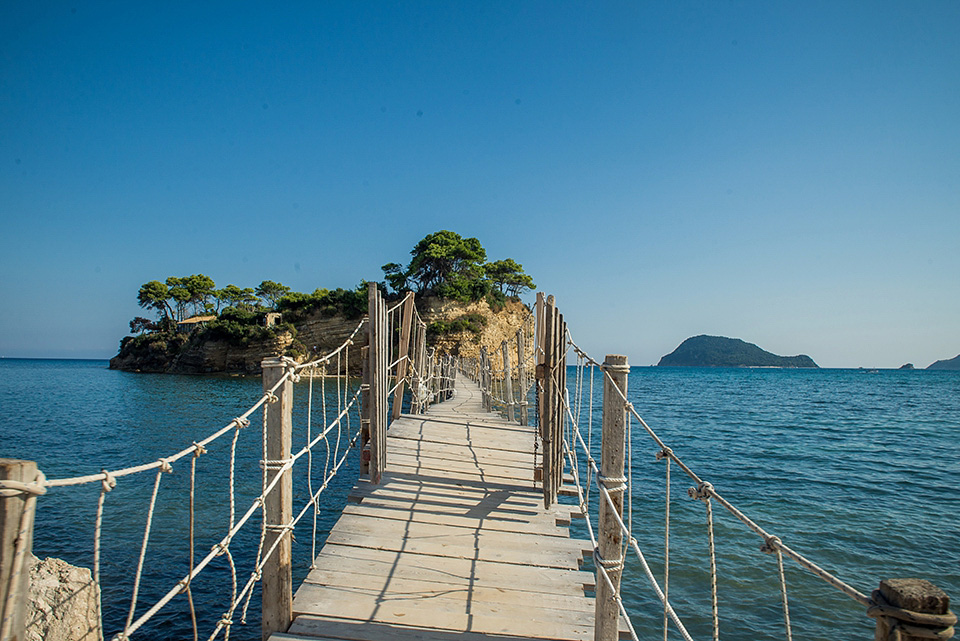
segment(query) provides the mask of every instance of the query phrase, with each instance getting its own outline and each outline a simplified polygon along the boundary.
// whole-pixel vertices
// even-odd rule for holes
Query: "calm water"
[[[685,462],[770,532],[865,593],[883,578],[919,576],[931,579],[957,599],[960,594],[960,466],[954,450],[960,431],[960,375],[952,372],[823,370],[819,371],[635,368],[629,377],[630,398],[648,422]],[[0,360],[0,456],[34,459],[51,479],[158,459],[199,440],[244,410],[260,395],[260,379],[132,374],[107,370],[105,361]],[[762,541],[715,506],[722,639],[784,638],[775,558],[758,552]],[[672,468],[671,599],[695,639],[710,639],[709,579],[704,507],[686,496],[688,482]],[[124,478],[107,499],[102,573],[107,634],[120,628],[126,615],[153,473]],[[141,587],[140,614],[186,572],[188,458],[164,478],[146,562],[157,573]],[[872,639],[872,623],[857,603],[787,562],[792,621],[797,639]],[[40,498],[34,548],[37,556],[55,556],[90,567],[98,485],[56,490]],[[664,491],[664,462],[656,462],[653,441],[633,426],[634,531],[657,575],[662,573]],[[199,560],[226,531],[228,440],[218,441],[198,463],[197,518]],[[221,556],[193,586],[203,638],[227,606],[231,576]],[[636,562],[629,562],[624,579],[625,600],[644,639],[654,635],[661,619],[654,595]],[[260,438],[256,424],[241,434],[238,452],[238,513],[245,509],[260,487]],[[180,597],[151,623],[139,638],[178,639],[191,636],[185,597]],[[320,530],[332,526],[357,475],[357,458],[351,455],[349,466],[325,495]],[[247,579],[257,543],[259,520],[232,545],[241,583]],[[294,546],[295,580],[304,577],[310,557],[310,527],[298,527]],[[253,595],[248,627],[235,626],[234,639],[259,639],[259,595]],[[299,497],[305,495],[305,471],[296,470]]]

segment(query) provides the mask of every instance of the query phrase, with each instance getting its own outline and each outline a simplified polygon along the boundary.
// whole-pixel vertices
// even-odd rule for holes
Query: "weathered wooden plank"
[[[395,594],[399,600],[415,598],[419,599],[451,601],[451,605],[459,604],[468,610],[473,604],[504,605],[520,606],[541,610],[560,610],[553,616],[560,621],[564,613],[593,614],[594,600],[582,595],[561,595],[511,589],[507,587],[478,585],[469,580],[458,584],[440,583],[413,578],[398,577],[388,573],[377,577],[352,572],[350,566],[341,566],[336,569],[324,569],[311,571],[309,580],[305,581],[297,591],[301,606],[308,612],[311,602],[323,598],[324,591],[346,589],[352,593],[379,594],[386,600],[386,595]]]
[[[316,638],[315,634],[327,633],[337,635],[329,638],[344,639],[350,641],[364,641],[370,639],[386,641],[517,641],[519,637],[508,635],[497,635],[465,631],[454,632],[443,630],[411,627],[406,625],[381,623],[372,621],[357,621],[310,615],[301,616],[296,627],[298,632],[310,636],[297,636],[293,633],[277,636],[282,641]]]
[[[491,450],[478,446],[458,445],[434,442],[425,442],[408,439],[398,438],[394,440],[388,440],[388,447],[392,447],[391,454],[395,452],[414,452],[432,456],[448,455],[453,456],[462,456],[464,452],[469,452],[471,457],[480,461],[498,464],[533,468],[533,449],[511,451],[507,450]]]
[[[464,584],[470,582],[476,585],[564,595],[582,596],[585,589],[592,589],[594,577],[590,571],[506,564],[479,560],[404,554],[402,552],[345,546],[331,543],[325,546],[315,561],[318,570],[312,570],[304,581],[312,581],[313,572],[327,568],[335,569],[347,567],[356,574],[366,574],[377,577],[386,575],[429,581],[439,584]]]
[[[459,602],[453,599],[432,598],[417,594],[382,594],[378,591],[359,588],[329,588],[311,591],[309,603],[303,599],[297,601],[297,615],[335,613],[340,617],[366,621],[370,620],[428,628],[514,635],[530,638],[563,639],[586,639],[592,634],[593,618],[591,613],[567,612],[532,607],[528,604],[515,605]],[[290,631],[297,632],[296,626],[291,626]]]
[[[379,503],[371,498],[362,505],[345,505],[342,513],[379,519],[391,519],[403,522],[423,523],[468,528],[477,528],[481,527],[485,530],[506,532],[525,533],[569,538],[568,528],[557,525],[557,518],[546,516],[535,519],[517,518],[491,513],[483,515],[472,515],[468,512],[454,513],[447,511],[432,511]]]
[[[340,533],[356,536],[379,536],[385,539],[399,539],[401,545],[421,541],[439,543],[451,549],[464,548],[472,550],[488,546],[497,547],[502,551],[511,550],[526,551],[528,556],[534,556],[539,553],[568,552],[578,553],[583,547],[583,540],[554,537],[544,537],[534,533],[490,531],[479,527],[463,527],[450,524],[440,525],[425,523],[379,519],[360,514],[344,513],[331,531],[330,536]]]
[[[567,569],[579,569],[582,556],[582,550],[543,550],[512,546],[506,547],[493,543],[486,539],[477,546],[457,545],[463,541],[437,538],[423,539],[387,539],[376,534],[360,534],[352,532],[333,530],[328,537],[328,543],[431,556],[481,560],[485,561]]]

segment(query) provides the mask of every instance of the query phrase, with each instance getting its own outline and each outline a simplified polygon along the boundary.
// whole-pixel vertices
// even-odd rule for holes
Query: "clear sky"
[[[633,365],[652,364],[690,335],[705,333],[743,338],[777,354],[807,353],[823,367],[922,367],[960,353],[960,2],[548,2],[60,3],[11,0],[0,6],[0,355],[10,357],[111,357],[139,309],[135,292],[144,281],[198,273],[246,288],[269,278],[306,292],[381,279],[384,262],[407,262],[414,243],[443,228],[481,239],[490,259],[513,257],[557,300],[578,342],[596,357],[625,352]]]

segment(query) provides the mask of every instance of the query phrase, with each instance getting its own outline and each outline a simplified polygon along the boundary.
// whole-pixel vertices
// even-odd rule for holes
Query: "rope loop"
[[[164,473],[172,473],[173,471],[172,465],[170,464],[168,460],[164,458],[159,459],[160,465],[160,471]]]
[[[673,458],[673,451],[670,447],[665,447],[657,453],[656,458],[657,461],[663,460],[664,458],[671,459]]]
[[[250,420],[247,418],[237,417],[232,420],[235,425],[237,429],[241,429],[250,425]]]
[[[921,638],[930,639],[946,640],[952,638],[954,634],[954,626],[957,622],[957,617],[953,612],[948,610],[946,614],[929,614],[908,610],[891,605],[879,590],[874,590],[871,595],[871,605],[867,611],[867,615],[873,618],[884,618],[892,634],[898,631],[903,634]]]
[[[212,549],[217,550],[216,556],[221,556],[228,553],[229,549],[229,544],[224,542],[220,542],[215,544]]]
[[[772,535],[765,538],[764,544],[760,547],[760,551],[766,554],[773,554],[781,547],[782,543],[781,539],[774,535]]]
[[[106,469],[102,469],[101,472],[103,473],[104,477],[101,482],[102,490],[104,493],[109,492],[117,486],[117,481],[115,477]]]
[[[0,483],[0,497],[13,497],[21,494],[25,494],[38,496],[46,493],[46,488],[43,484],[38,482],[28,483],[24,483],[19,481],[7,480],[2,480]]]
[[[627,487],[626,484],[627,478],[623,476],[613,477],[608,477],[598,473],[597,478],[598,484],[612,494],[615,493],[621,493],[625,491]]]
[[[194,456],[197,457],[208,452],[205,446],[201,445],[194,441],[193,443],[194,447]]]
[[[266,397],[267,403],[272,404],[273,404],[279,401],[279,397],[275,395],[275,394],[271,392],[267,392]]]
[[[605,559],[600,555],[599,548],[595,546],[593,553],[594,563],[606,570],[611,571],[622,570],[624,566],[624,559],[622,555],[614,559]]]
[[[281,468],[293,459],[276,459],[275,460],[267,459],[259,461],[259,465],[261,469],[270,470],[275,470]]]
[[[714,490],[712,483],[701,481],[696,488],[688,488],[688,495],[693,499],[705,501],[709,500]]]

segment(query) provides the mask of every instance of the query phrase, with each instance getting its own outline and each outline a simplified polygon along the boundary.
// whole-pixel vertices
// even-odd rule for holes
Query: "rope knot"
[[[232,626],[235,622],[230,618],[228,618],[225,616],[220,619],[219,623],[224,627],[228,627]]]
[[[266,398],[267,402],[271,404],[275,403],[279,401],[279,398],[272,392],[267,392],[266,394]]]
[[[116,479],[110,472],[105,469],[100,470],[104,475],[104,479],[101,480],[102,490],[104,493],[109,492],[116,487],[117,483]]]
[[[899,632],[904,635],[922,638],[947,640],[952,638],[954,633],[953,627],[957,622],[957,617],[950,609],[944,614],[935,614],[918,612],[897,607],[893,605],[885,598],[880,590],[874,590],[871,595],[871,604],[867,611],[867,615],[873,618],[885,618],[891,633]],[[889,638],[899,638],[897,635]]]
[[[159,458],[160,466],[160,471],[164,473],[172,473],[173,471],[172,465],[170,464],[168,460],[164,458]]]
[[[673,451],[670,447],[665,447],[657,453],[656,456],[656,460],[661,460],[665,458],[669,459],[673,458]]]
[[[621,493],[625,491],[627,486],[626,487],[627,478],[623,476],[613,477],[608,477],[598,473],[597,480],[599,486],[606,489],[610,493]]]
[[[605,559],[600,555],[599,548],[595,547],[593,553],[594,562],[600,567],[608,571],[622,570],[624,558],[621,556],[611,559]]]
[[[250,425],[250,420],[246,418],[237,417],[232,420],[235,425],[237,429],[241,429]]]
[[[203,454],[208,453],[206,447],[194,441],[193,443],[194,447],[194,457],[198,457]]]
[[[213,549],[217,550],[217,556],[221,556],[228,553],[228,549],[229,545],[228,543],[221,542],[214,545]]]
[[[691,498],[704,501],[709,500],[714,489],[712,484],[708,482],[703,482],[701,481],[696,488],[688,488],[688,494]]]
[[[760,551],[766,554],[771,554],[775,552],[779,549],[782,544],[781,538],[772,535],[765,538],[765,543],[761,546]]]

